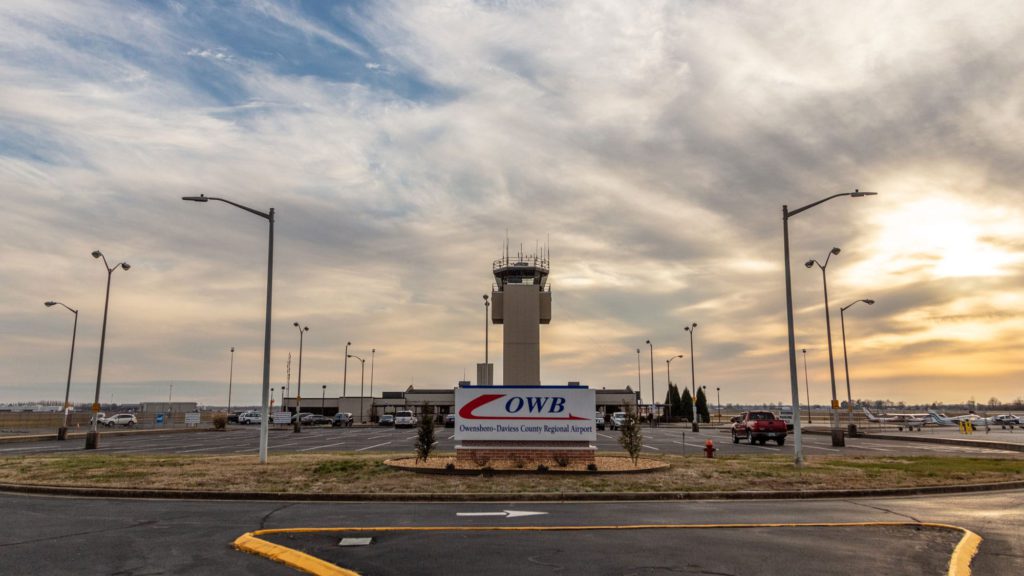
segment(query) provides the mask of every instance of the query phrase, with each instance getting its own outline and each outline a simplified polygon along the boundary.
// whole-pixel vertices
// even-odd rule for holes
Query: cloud
[[[330,9],[260,1],[206,6],[4,4],[1,8],[0,121],[0,190],[8,207],[0,236],[9,254],[0,273],[0,394],[33,401],[61,377],[54,360],[66,353],[66,319],[42,308],[40,299],[59,298],[83,309],[73,398],[88,400],[96,364],[104,275],[88,253],[97,248],[134,268],[115,275],[104,380],[127,398],[160,399],[168,382],[197,382],[188,394],[215,403],[231,345],[243,378],[257,383],[261,373],[267,222],[221,203],[185,204],[179,197],[202,193],[276,211],[273,380],[283,383],[285,357],[298,349],[291,322],[310,324],[303,380],[338,386],[346,340],[361,353],[375,347],[377,389],[452,385],[482,359],[479,303],[506,235],[529,251],[550,237],[555,320],[541,330],[544,380],[617,387],[634,382],[636,349],[648,338],[656,344],[658,397],[664,393],[663,359],[690,350],[682,325],[694,322],[697,378],[733,401],[780,401],[789,395],[781,243],[781,204],[794,208],[854,187],[881,192],[876,198],[834,200],[790,220],[798,345],[811,347],[812,381],[827,381],[821,276],[798,265],[837,244],[844,251],[828,268],[835,340],[837,303],[873,296],[879,303],[848,312],[851,368],[862,396],[892,395],[893,386],[912,377],[900,400],[962,399],[956,383],[970,381],[992,395],[1010,398],[1021,369],[1002,358],[1024,332],[1017,310],[1021,272],[1018,145],[1021,54],[1008,48],[1021,32],[1020,6],[1006,2],[982,12],[958,3],[827,3],[781,9],[754,4],[600,3],[388,3]],[[500,328],[491,326],[492,356],[500,363]]]

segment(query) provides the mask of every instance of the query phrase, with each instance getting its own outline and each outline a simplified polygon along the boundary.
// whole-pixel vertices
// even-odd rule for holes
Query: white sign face
[[[455,435],[456,441],[476,440],[539,441],[596,441],[595,417],[596,397],[595,391],[580,387],[498,387],[468,387],[456,389],[455,398],[456,418]]]
[[[185,425],[196,425],[200,424],[200,413],[196,412],[192,413],[185,413]]]
[[[281,424],[291,424],[291,413],[287,411],[280,411],[272,413],[272,423],[276,425]]]

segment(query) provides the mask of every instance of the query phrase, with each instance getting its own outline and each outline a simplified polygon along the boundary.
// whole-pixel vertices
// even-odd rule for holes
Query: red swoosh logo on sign
[[[469,402],[460,409],[458,413],[459,417],[470,420],[480,419],[491,420],[584,420],[588,418],[574,416],[570,414],[566,417],[535,417],[513,416],[485,416],[473,414],[474,410],[480,407],[505,396],[505,394],[484,394]]]

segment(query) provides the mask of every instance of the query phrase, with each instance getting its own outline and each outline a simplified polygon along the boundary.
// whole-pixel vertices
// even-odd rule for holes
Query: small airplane
[[[939,414],[933,411],[929,411],[929,416],[935,424],[942,426],[958,426],[963,422],[970,422],[974,428],[996,425],[1006,426],[1010,422],[1001,420],[1006,416],[982,417],[972,413],[951,418]]]
[[[907,427],[908,431],[916,430],[921,431],[925,425],[931,421],[928,414],[886,414],[876,415],[870,412],[867,407],[861,407],[870,422],[884,424],[894,424],[900,432]]]

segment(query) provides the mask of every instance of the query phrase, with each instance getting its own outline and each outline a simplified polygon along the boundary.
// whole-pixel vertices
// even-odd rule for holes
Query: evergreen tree
[[[710,415],[708,410],[707,401],[703,388],[697,388],[696,410],[701,422],[706,423],[710,422]]]
[[[434,420],[433,408],[429,405],[425,405],[419,423],[415,444],[416,458],[417,462],[421,460],[427,460],[432,450],[435,443]]]
[[[666,393],[666,396],[664,402],[664,407],[662,416],[662,420],[668,422],[669,420],[669,416],[674,414],[672,407],[671,398],[672,386],[673,385],[669,384],[669,388]]]
[[[674,420],[679,420],[682,414],[683,409],[682,406],[682,402],[678,387],[672,383],[670,390],[670,395],[672,410],[672,415]]]
[[[682,408],[680,413],[682,418],[687,421],[692,422],[694,417],[693,400],[689,388],[684,388],[681,398],[681,404]]]
[[[623,406],[623,410],[626,414],[624,422],[619,428],[620,432],[619,443],[626,451],[636,467],[642,448],[642,432],[639,420],[632,406],[628,405]]]

